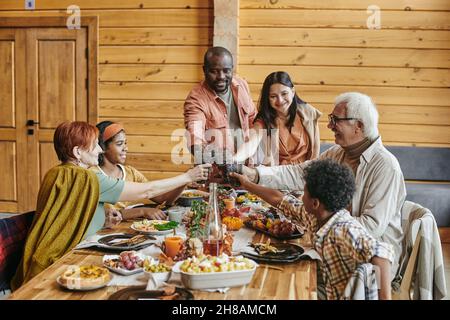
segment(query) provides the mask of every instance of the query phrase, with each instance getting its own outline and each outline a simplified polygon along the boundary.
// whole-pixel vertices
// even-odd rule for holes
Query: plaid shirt
[[[319,229],[317,220],[312,214],[308,214],[303,208],[303,202],[291,195],[286,195],[278,206],[284,213],[308,232],[315,232],[314,239],[314,249],[319,253],[322,258],[320,268],[326,289],[327,299],[340,299],[348,281],[351,277],[358,265],[370,262],[374,256],[387,259],[392,263],[394,260],[394,254],[393,247],[389,244],[378,241],[372,236],[368,232],[363,226],[344,209],[336,213]]]
[[[9,283],[16,270],[18,264],[22,256],[22,252],[24,243],[33,217],[33,213],[29,213],[25,214],[19,214],[11,217],[0,219],[0,290],[10,289]]]

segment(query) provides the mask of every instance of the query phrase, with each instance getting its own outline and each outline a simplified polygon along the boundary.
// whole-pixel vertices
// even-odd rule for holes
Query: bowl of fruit
[[[128,275],[138,273],[143,271],[143,267],[145,256],[142,254],[135,251],[124,251],[117,255],[103,255],[103,265],[107,268],[116,273],[123,275]]]
[[[180,196],[177,201],[177,204],[182,207],[192,207],[193,202],[196,201],[202,201],[205,197],[209,196],[209,193],[203,191],[192,189],[186,189],[188,190],[184,190]]]
[[[152,277],[159,282],[165,282],[169,280],[171,273],[172,269],[173,268],[165,263],[163,263],[156,259],[150,257],[144,260],[143,267],[144,273]]]

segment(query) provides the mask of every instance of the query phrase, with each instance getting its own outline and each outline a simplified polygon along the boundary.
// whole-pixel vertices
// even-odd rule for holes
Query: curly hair
[[[305,175],[306,187],[311,197],[319,200],[328,211],[334,213],[342,209],[346,208],[351,201],[355,190],[355,181],[353,173],[348,165],[342,165],[330,159],[313,161],[305,170]]]

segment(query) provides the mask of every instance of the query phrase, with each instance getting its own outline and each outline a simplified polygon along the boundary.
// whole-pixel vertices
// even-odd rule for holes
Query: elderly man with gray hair
[[[402,231],[401,224],[401,209],[405,200],[406,194],[404,179],[398,160],[383,146],[377,127],[378,121],[378,113],[375,106],[369,96],[355,92],[340,94],[335,100],[335,106],[332,112],[328,117],[329,121],[328,126],[334,133],[336,144],[321,154],[320,159],[332,159],[342,164],[347,164],[352,170],[355,176],[356,184],[356,191],[353,197],[349,211],[376,239],[393,245],[395,252],[395,259],[392,269],[394,277],[398,267],[398,263],[401,252]],[[245,168],[244,173],[250,181],[271,188],[293,190],[303,190],[304,183],[303,170],[310,162],[306,162],[302,164],[270,167]],[[295,221],[299,216],[294,212],[302,210],[302,206],[293,200],[291,195],[286,195],[276,200],[266,199],[279,208]],[[295,204],[296,208],[288,210],[286,208]]]

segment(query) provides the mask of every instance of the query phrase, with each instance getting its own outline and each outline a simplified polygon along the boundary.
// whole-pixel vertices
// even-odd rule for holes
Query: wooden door
[[[98,87],[91,82],[97,82],[92,71],[96,72],[96,47],[93,55],[91,46],[93,42],[88,40],[91,35],[89,28],[69,29],[62,27],[31,26],[26,28],[0,28],[0,160],[4,165],[3,177],[0,181],[0,212],[21,212],[34,210],[40,184],[45,174],[50,168],[59,163],[53,147],[53,134],[56,127],[63,121],[87,121],[94,124],[97,122],[97,113],[96,92],[91,94]]]
[[[88,121],[87,98],[87,42],[85,29],[75,30],[70,30],[66,28],[30,28],[27,32],[27,119],[29,124],[26,129],[34,131],[27,134],[28,151],[31,177],[30,176],[29,194],[37,195],[40,183],[48,170],[59,162],[53,147],[53,134],[56,127],[64,121]],[[36,199],[30,199],[30,205],[35,203]]]
[[[0,29],[0,161],[2,168],[2,176],[0,179],[0,212],[18,212],[19,208],[18,204],[26,202],[25,198],[27,186],[26,181],[20,179],[22,173],[27,172],[27,164],[25,156],[25,151],[27,147],[27,139],[24,133],[26,129],[25,123],[26,115],[26,98],[25,94],[26,90],[25,57],[26,34],[24,30],[16,29],[6,29]]]

